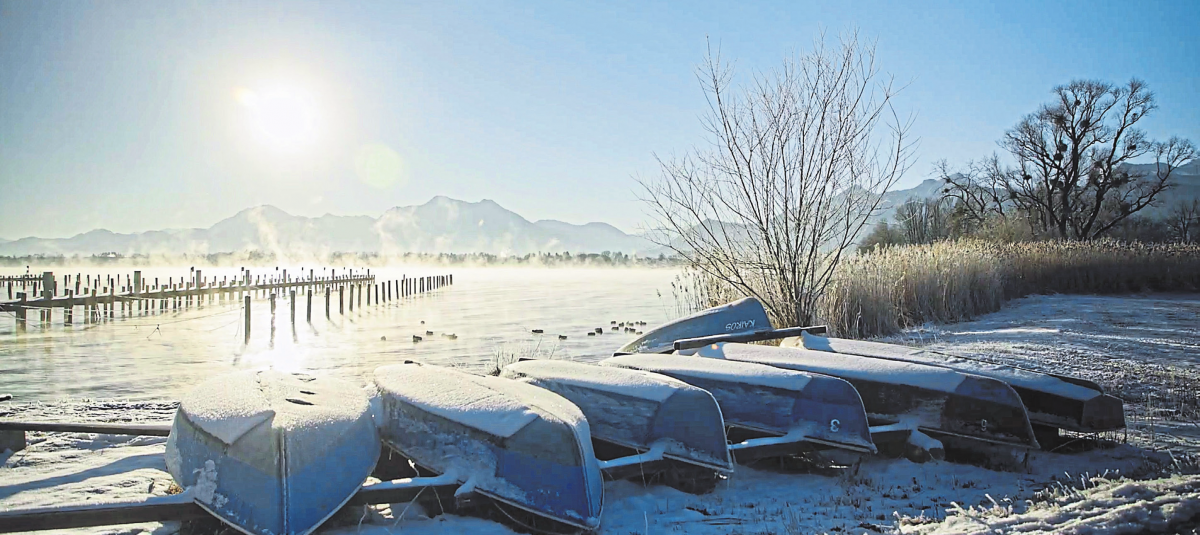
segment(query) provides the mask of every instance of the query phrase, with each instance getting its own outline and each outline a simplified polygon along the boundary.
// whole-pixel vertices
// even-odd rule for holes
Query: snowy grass
[[[1018,509],[1010,502],[991,500],[990,504],[982,506],[953,505],[945,522],[929,523],[923,518],[902,518],[899,523],[900,533],[937,535],[999,533],[1087,533],[1096,535],[1182,532],[1200,520],[1200,476],[1174,476],[1150,481],[1132,481],[1121,478],[1111,480],[1104,477],[1089,478],[1083,489],[1061,486],[1039,493],[1022,508]]]
[[[1128,244],[1111,241],[1081,242],[1042,242],[1003,244],[974,240],[958,240],[932,244],[892,247],[852,258],[842,263],[816,314],[839,336],[861,338],[892,334],[928,322],[947,323],[967,320],[999,309],[1007,300],[1034,294],[1104,294],[1152,291],[1193,291],[1200,287],[1200,246]]]
[[[489,362],[480,373],[492,376],[498,376],[503,368],[508,365],[524,359],[542,359],[546,360],[558,358],[557,354],[560,346],[557,342],[543,348],[540,336],[535,342],[522,344],[517,346],[503,345],[495,348]]]

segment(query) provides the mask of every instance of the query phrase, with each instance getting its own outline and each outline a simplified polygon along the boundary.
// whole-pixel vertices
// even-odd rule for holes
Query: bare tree
[[[904,242],[910,244],[928,244],[950,237],[950,210],[948,206],[952,199],[945,197],[940,198],[932,198],[910,199],[897,208],[893,217],[897,222],[904,237]]]
[[[1189,141],[1174,137],[1165,142],[1152,141],[1135,125],[1157,108],[1152,94],[1141,81],[1134,79],[1123,87],[1099,81],[1082,80],[1054,88],[1055,99],[1024,119],[1006,133],[1000,143],[1017,161],[1017,169],[1002,169],[996,156],[987,161],[981,172],[969,172],[948,182],[952,195],[962,199],[983,199],[993,211],[1003,215],[1006,206],[1022,211],[1041,233],[1068,239],[1093,239],[1107,232],[1117,224],[1156,202],[1161,193],[1171,186],[1170,178],[1175,169],[1195,157],[1195,146]],[[1141,171],[1131,165],[1135,159],[1154,157],[1153,172]],[[943,179],[951,175],[943,168]]]
[[[954,209],[958,218],[967,230],[974,230],[996,220],[1007,222],[1016,215],[1007,183],[1012,179],[1012,171],[1003,168],[997,155],[993,155],[983,160],[968,162],[965,171],[953,172],[945,160],[936,163],[936,171],[942,181],[946,183],[944,191],[945,198],[953,200]]]
[[[777,321],[791,325],[811,323],[817,300],[828,285],[834,269],[879,204],[881,195],[907,171],[912,145],[907,135],[911,120],[901,121],[892,106],[893,80],[878,73],[873,45],[864,45],[853,34],[841,39],[837,48],[827,49],[820,38],[812,54],[786,59],[778,70],[757,75],[739,90],[732,90],[733,71],[711,49],[698,74],[710,107],[703,121],[711,144],[670,159],[661,159],[658,179],[641,181],[644,195],[660,226],[655,241],[673,250],[699,271],[762,301]]]
[[[1193,199],[1189,202],[1182,200],[1172,207],[1166,216],[1165,221],[1170,234],[1170,238],[1181,243],[1191,243],[1200,241],[1200,199]]]

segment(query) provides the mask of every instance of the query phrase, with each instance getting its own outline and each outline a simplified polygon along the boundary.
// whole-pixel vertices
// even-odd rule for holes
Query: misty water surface
[[[466,367],[480,372],[489,366],[498,352],[589,361],[604,358],[635,335],[610,330],[610,321],[645,321],[654,326],[678,313],[670,285],[677,272],[666,269],[416,268],[390,268],[371,270],[382,280],[453,272],[456,284],[432,293],[337,314],[335,291],[331,319],[324,318],[324,301],[314,296],[312,324],[304,321],[304,300],[297,299],[297,322],[292,327],[288,301],[280,300],[273,320],[265,298],[255,298],[252,307],[251,342],[244,346],[240,305],[208,304],[182,312],[129,317],[99,324],[82,324],[78,307],[75,326],[63,326],[61,311],[55,313],[52,325],[39,327],[37,311],[30,311],[28,331],[18,334],[12,313],[0,314],[0,392],[14,395],[14,401],[51,400],[66,398],[153,400],[176,399],[191,386],[213,375],[237,369],[264,367],[325,372],[364,384],[374,367],[409,359]],[[188,277],[188,267],[178,268],[141,268],[146,280]],[[134,268],[55,268],[55,274],[131,274]],[[238,269],[204,269],[205,276],[237,276]],[[604,335],[586,336],[596,327],[604,327]],[[274,268],[253,268],[255,274],[274,272]],[[6,269],[1,274],[18,274],[25,270]],[[532,334],[531,329],[544,329],[545,335]],[[425,339],[414,343],[413,334]]]

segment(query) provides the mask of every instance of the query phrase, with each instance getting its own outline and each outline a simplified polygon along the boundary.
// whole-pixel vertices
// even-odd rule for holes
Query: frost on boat
[[[922,431],[1009,446],[1034,449],[1038,446],[1024,405],[1012,388],[1000,381],[943,367],[803,349],[732,343],[719,343],[699,348],[695,353],[702,357],[760,364],[784,369],[831,375],[849,381],[857,390],[873,423],[913,423]]]
[[[181,400],[166,447],[166,466],[175,481],[193,494],[198,505],[242,532],[265,535],[309,533],[342,507],[355,494],[375,466],[379,453],[378,439],[366,395],[355,385],[332,379],[271,371],[247,371],[217,377],[202,383]]]
[[[1043,373],[1012,366],[987,362],[899,345],[824,337],[805,333],[802,337],[785,339],[781,345],[807,349],[947,367],[957,370],[989,377],[1006,382],[1017,392],[1028,409],[1031,422],[1035,425],[1081,432],[1098,432],[1125,428],[1123,402],[1118,398],[1105,394],[1100,386],[1093,382],[1067,376]]]
[[[861,399],[850,383],[837,378],[748,363],[659,354],[635,354],[609,358],[600,363],[605,366],[641,370],[669,376],[710,392],[718,401],[727,426],[753,432],[763,439],[751,443],[771,447],[742,448],[736,444],[731,447],[740,461],[762,456],[770,456],[829,448],[839,448],[859,452],[875,452],[869,432],[867,418]]]
[[[550,391],[510,379],[477,376],[447,368],[409,362],[375,369],[374,377],[382,399],[380,433],[385,444],[423,468],[456,477],[465,488],[529,512],[579,528],[590,529],[598,528],[602,502],[602,480],[592,449],[589,427],[582,412],[569,401]]]
[[[554,392],[568,399],[582,410],[587,419],[593,439],[642,453],[661,448],[663,458],[707,470],[710,476],[716,471],[728,472],[733,469],[728,449],[721,410],[711,393],[667,376],[643,371],[556,360],[528,360],[506,366],[500,376],[525,382]],[[645,466],[630,466],[634,471]],[[607,444],[597,444],[602,449]]]

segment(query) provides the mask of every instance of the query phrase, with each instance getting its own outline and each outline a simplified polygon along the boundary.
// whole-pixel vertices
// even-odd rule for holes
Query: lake
[[[344,377],[365,385],[373,368],[410,359],[484,372],[500,355],[597,361],[636,336],[609,329],[611,321],[661,323],[680,314],[670,287],[678,272],[671,269],[436,268],[424,266],[371,269],[378,281],[408,277],[453,273],[455,285],[429,293],[338,314],[335,290],[331,318],[325,319],[323,300],[314,295],[312,323],[305,321],[305,300],[297,296],[297,321],[292,325],[287,299],[279,300],[273,317],[266,298],[255,297],[252,306],[251,341],[244,345],[242,307],[232,304],[207,304],[178,312],[134,316],[86,325],[77,307],[75,325],[63,326],[61,310],[55,313],[51,325],[39,325],[37,311],[29,311],[29,327],[17,333],[12,313],[0,314],[0,394],[11,394],[16,402],[74,399],[173,400],[203,379],[236,369],[271,367],[288,371],[309,370]],[[105,276],[131,274],[135,268],[55,268],[56,276],[79,273]],[[141,268],[144,280],[189,277],[189,268]],[[203,268],[205,276],[236,278],[239,268]],[[251,268],[254,275],[274,273],[274,268]],[[24,274],[24,269],[3,269],[0,274]],[[603,327],[604,335],[588,336],[586,332]]]

